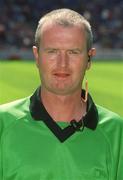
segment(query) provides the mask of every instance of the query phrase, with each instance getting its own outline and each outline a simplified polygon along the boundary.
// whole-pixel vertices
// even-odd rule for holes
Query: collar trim
[[[83,131],[84,129],[84,127],[86,127],[90,129],[95,130],[98,122],[98,112],[96,107],[90,95],[88,94],[87,108],[87,112],[85,116],[77,122],[74,120],[72,120],[68,126],[63,129],[60,128],[60,127],[52,118],[48,113],[45,108],[43,104],[40,100],[40,95],[41,87],[39,87],[30,98],[30,105],[29,107],[32,118],[37,121],[43,121],[46,125],[58,139],[62,142],[63,142],[73,134],[77,131]],[[85,93],[83,89],[82,92],[83,95]]]

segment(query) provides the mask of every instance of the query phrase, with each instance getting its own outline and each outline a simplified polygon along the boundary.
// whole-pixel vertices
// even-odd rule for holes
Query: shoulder
[[[123,119],[117,114],[101,106],[97,105],[96,105],[98,112],[98,127],[103,133],[104,134],[108,136],[110,136],[111,134],[112,138],[114,134],[115,135],[117,134],[118,136],[119,133],[123,135]]]
[[[25,116],[29,111],[29,107],[30,97],[26,97],[26,98],[21,99],[8,103],[1,105],[0,106],[0,129],[1,127],[2,125],[5,128],[19,119]]]
[[[4,113],[10,114],[8,113],[12,114],[12,113],[16,114],[16,112],[21,112],[26,110],[28,105],[29,105],[29,103],[30,97],[26,97],[26,98],[21,99],[13,101],[13,102],[8,103],[0,105],[0,115]]]
[[[96,106],[98,111],[99,119],[99,124],[112,123],[110,122],[123,125],[123,120],[118,114],[107,109],[101,106],[97,105]]]

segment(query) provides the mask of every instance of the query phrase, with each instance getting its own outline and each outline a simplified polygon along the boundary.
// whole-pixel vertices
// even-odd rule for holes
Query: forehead
[[[51,21],[52,22],[49,21],[47,22],[45,22],[42,26],[41,31],[41,35],[45,32],[52,30],[60,31],[58,30],[63,29],[65,29],[63,30],[67,29],[71,30],[72,29],[75,31],[81,31],[81,33],[85,33],[85,30],[84,25],[80,24],[82,25],[78,24],[64,24],[54,23]]]
[[[81,44],[83,41],[85,44],[86,38],[86,34],[84,28],[84,26],[76,25],[71,25],[67,26],[51,23],[47,23],[49,24],[44,24],[41,31],[41,41],[48,41],[49,43],[54,41],[58,41],[62,43],[72,42],[75,43]]]

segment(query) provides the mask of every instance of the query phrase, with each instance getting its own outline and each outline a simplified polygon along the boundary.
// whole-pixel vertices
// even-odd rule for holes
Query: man
[[[95,50],[92,46],[92,34],[90,25],[80,14],[68,9],[59,9],[51,12],[42,17],[38,25],[35,36],[35,46],[33,47],[33,51],[39,71],[41,82],[41,87],[38,88],[32,96],[10,103],[1,106],[0,111],[0,135],[1,139],[0,152],[0,179],[9,180],[94,180],[123,180],[123,122],[118,115],[102,107],[95,104],[87,91],[87,83],[86,86],[86,90],[81,90],[82,84],[86,71],[90,68],[91,62],[91,57],[95,55]]]

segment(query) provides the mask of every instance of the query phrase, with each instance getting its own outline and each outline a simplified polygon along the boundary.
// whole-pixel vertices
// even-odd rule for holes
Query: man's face
[[[37,65],[39,69],[40,76],[42,84],[42,88],[43,88],[48,91],[54,93],[58,95],[69,95],[81,89],[82,82],[86,69],[90,68],[90,64],[88,61],[88,57],[86,40],[86,36],[84,31],[82,31],[82,28],[73,26],[71,27],[64,27],[60,25],[54,25],[53,24],[44,26],[42,30],[40,49],[38,51],[36,47],[33,47],[33,51],[35,56]]]

